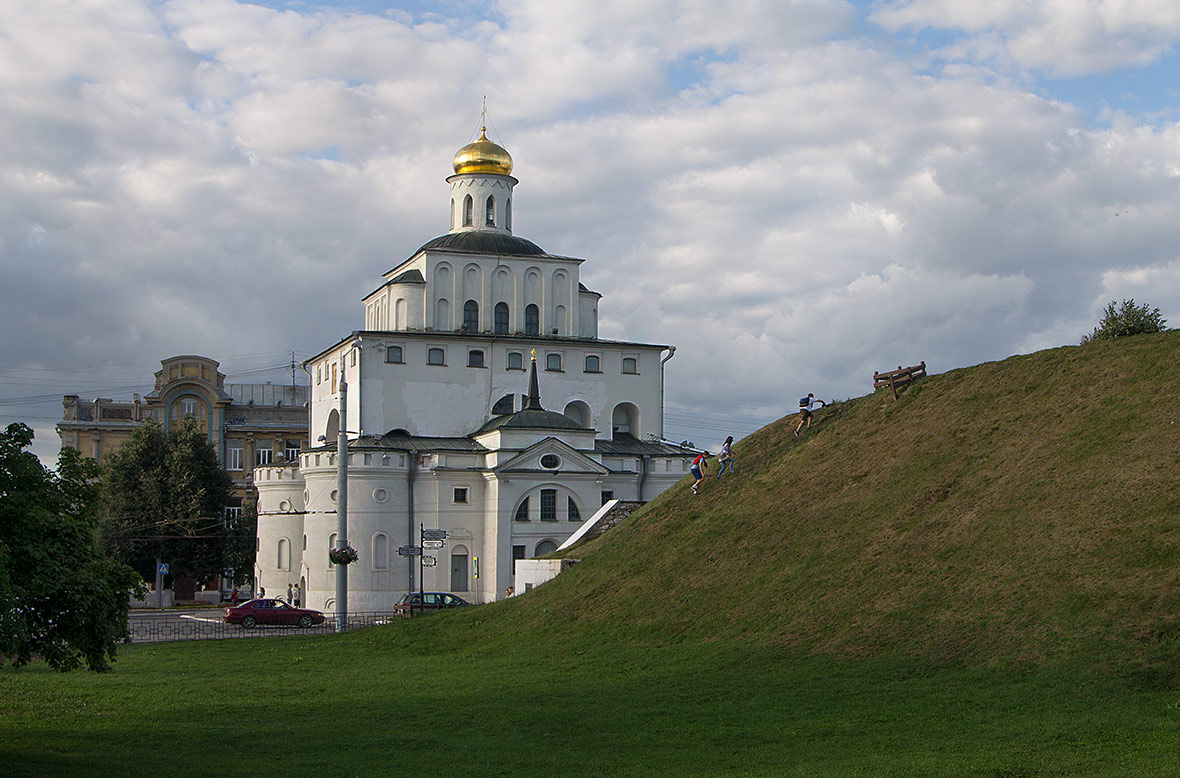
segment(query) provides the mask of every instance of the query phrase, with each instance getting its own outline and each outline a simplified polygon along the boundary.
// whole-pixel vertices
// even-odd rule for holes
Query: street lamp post
[[[339,385],[339,425],[337,443],[337,532],[336,550],[343,550],[348,546],[347,529],[347,467],[348,463],[347,440],[347,382],[342,368]],[[343,632],[347,627],[348,564],[336,563],[335,595],[336,632]]]

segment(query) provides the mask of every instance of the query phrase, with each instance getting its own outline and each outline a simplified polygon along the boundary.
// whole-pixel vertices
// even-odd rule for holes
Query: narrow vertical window
[[[495,205],[494,196],[489,196],[486,201],[485,226],[495,226]]]
[[[557,489],[542,489],[540,492],[540,517],[541,521],[557,521]]]
[[[529,304],[525,310],[525,335],[539,335],[539,309],[537,305],[533,304]]]
[[[529,521],[529,498],[526,497],[519,506],[514,517],[516,521]]]
[[[478,303],[473,300],[469,300],[464,304],[463,321],[463,327],[466,331],[475,332],[479,330],[479,322]]]
[[[494,330],[495,334],[509,334],[509,308],[506,302],[498,302],[494,308]]]
[[[580,512],[573,498],[569,496],[568,501],[568,521],[581,521]]]
[[[473,200],[471,196],[467,195],[464,200],[463,211],[463,226],[473,226]]]

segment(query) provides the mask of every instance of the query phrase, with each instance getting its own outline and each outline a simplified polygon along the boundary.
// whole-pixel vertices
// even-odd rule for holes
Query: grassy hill
[[[525,630],[563,625],[655,641],[743,640],[846,657],[905,656],[937,662],[1039,664],[1057,657],[1096,659],[1166,668],[1175,662],[1180,633],[1180,358],[1180,331],[1023,355],[922,379],[895,401],[887,389],[819,411],[811,431],[796,440],[791,415],[740,441],[735,477],[706,482],[699,497],[678,485],[599,540],[571,552],[585,561],[516,604],[504,627]]]
[[[1180,446],[1176,424],[1180,332],[1015,357],[924,379],[895,402],[887,391],[832,406],[800,441],[789,416],[739,443],[736,475],[691,496],[687,480],[575,554],[584,561],[525,597],[347,633],[125,647],[111,674],[55,674],[43,665],[0,671],[0,773],[17,777],[395,776],[400,775],[602,776],[962,778],[1162,777],[1180,774],[1178,523]]]

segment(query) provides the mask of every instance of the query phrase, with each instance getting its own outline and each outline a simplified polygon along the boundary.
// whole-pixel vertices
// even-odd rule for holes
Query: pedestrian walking
[[[702,452],[696,458],[690,467],[690,471],[694,478],[696,479],[691,488],[694,495],[698,493],[698,488],[704,479],[704,473],[707,468],[707,454]]]
[[[294,600],[293,604],[297,607],[301,607],[301,589],[300,585],[297,581],[294,585],[293,590]]]
[[[800,399],[799,413],[800,419],[794,435],[798,438],[800,430],[806,425],[809,429],[811,422],[815,403],[819,403],[821,407],[827,406],[825,402],[821,400],[816,400],[813,393],[809,393],[806,397]]]
[[[289,582],[288,586],[286,598],[288,604],[293,604],[294,597],[292,584]]]
[[[233,586],[231,593],[231,603],[236,606],[238,604],[239,596],[239,590],[237,586]]]
[[[728,436],[725,441],[721,449],[718,459],[721,467],[716,477],[720,480],[728,468],[732,475],[734,459],[731,446],[733,441],[733,436]]]

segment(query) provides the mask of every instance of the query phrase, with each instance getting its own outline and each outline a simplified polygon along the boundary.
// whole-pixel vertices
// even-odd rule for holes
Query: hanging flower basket
[[[341,549],[333,549],[329,550],[329,555],[330,561],[335,564],[347,565],[357,561],[359,555],[357,551],[349,545]]]

